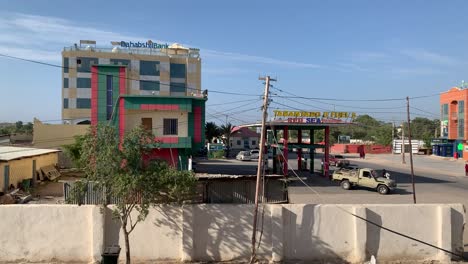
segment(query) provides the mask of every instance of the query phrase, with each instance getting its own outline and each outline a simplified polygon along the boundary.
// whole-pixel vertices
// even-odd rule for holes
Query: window
[[[69,88],[69,79],[68,78],[64,78],[63,81],[63,88]]]
[[[252,140],[252,145],[256,145],[256,141],[254,140]]]
[[[185,78],[186,74],[186,65],[184,64],[179,64],[171,63],[170,66],[170,77],[173,78]]]
[[[126,66],[130,65],[130,60],[122,59],[110,59],[110,64],[115,65],[121,65]]]
[[[144,118],[140,119],[142,120],[142,125],[145,130],[147,130],[151,131],[152,129],[152,118]]]
[[[91,107],[91,99],[85,98],[77,98],[76,101],[76,108],[86,109],[90,109]]]
[[[144,75],[159,76],[160,74],[160,63],[156,61],[140,61],[140,75]]]
[[[64,68],[63,72],[65,73],[68,73],[69,71],[69,59],[68,57],[64,57],[63,60],[63,70]]]
[[[160,83],[157,81],[152,81],[140,80],[140,90],[158,91],[160,90]]]
[[[63,107],[64,109],[68,109],[69,105],[68,106],[69,101],[68,103],[68,98],[64,98],[63,101]]]
[[[464,137],[464,119],[462,118],[458,120],[458,137],[459,139],[463,139]]]
[[[113,110],[113,76],[111,75],[107,75],[106,78],[106,119],[109,120],[111,119]]]
[[[163,135],[177,135],[178,133],[178,119],[163,119]]]
[[[237,140],[237,145],[241,146],[239,145],[241,145],[241,140]]]
[[[82,58],[77,58],[77,72],[81,72],[90,73],[91,71],[91,66],[93,65],[97,65],[98,63],[98,58],[92,58],[80,57]]]
[[[441,120],[448,120],[448,104],[443,104],[441,107]]]
[[[170,85],[170,93],[184,93],[185,95],[186,90],[185,83],[177,83],[171,82]]]
[[[89,78],[77,78],[77,88],[91,88],[91,79]]]

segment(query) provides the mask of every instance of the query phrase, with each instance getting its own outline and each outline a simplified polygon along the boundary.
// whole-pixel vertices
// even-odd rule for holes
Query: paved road
[[[401,164],[401,156],[389,154],[372,155],[368,154],[364,161],[357,156],[347,155],[351,163],[363,167],[369,167],[375,169],[386,169],[397,182],[398,188],[395,192],[389,195],[380,195],[372,190],[360,189],[355,189],[348,191],[341,189],[338,184],[317,175],[320,168],[320,156],[314,162],[317,174],[313,176],[308,172],[302,172],[301,177],[311,188],[307,187],[295,177],[291,177],[291,183],[288,190],[290,203],[335,204],[373,204],[377,203],[390,204],[396,204],[413,203],[409,156],[406,157],[407,164]],[[424,156],[414,155],[414,162],[415,182],[417,203],[462,203],[468,209],[468,177],[464,176],[464,161],[430,156]],[[199,172],[230,174],[256,174],[257,161],[248,161],[242,162],[234,160],[201,160],[197,166]],[[297,162],[294,154],[289,155],[291,169],[297,169]],[[468,228],[465,228],[464,238],[465,244],[465,252],[468,252]]]
[[[410,174],[409,157],[405,157],[407,162],[405,165],[401,164],[401,156],[388,154],[390,155],[366,155],[366,160],[361,160],[357,157],[351,157],[351,163],[363,167],[369,167],[375,169],[386,169],[391,173],[391,177],[397,180],[398,189],[395,193],[384,196],[370,190],[360,189],[355,189],[348,191],[341,189],[337,183],[333,183],[319,176],[311,176],[304,178],[307,184],[309,184],[317,194],[313,192],[310,188],[305,187],[303,183],[294,179],[289,188],[289,197],[291,203],[319,203],[328,204],[381,203],[394,204],[413,203],[412,187]],[[464,163],[460,160],[456,161],[451,159],[428,156],[414,156],[414,162],[415,182],[417,203],[462,203],[468,209],[468,177],[464,176]],[[465,252],[468,252],[468,228],[465,228],[464,236],[465,246]],[[309,172],[304,175],[310,175]]]

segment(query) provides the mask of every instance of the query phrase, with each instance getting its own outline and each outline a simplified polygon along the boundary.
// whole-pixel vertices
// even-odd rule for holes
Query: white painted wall
[[[381,261],[401,260],[409,263],[426,260],[439,260],[445,263],[452,257],[441,251],[378,228],[350,214],[367,219],[375,223],[459,254],[463,252],[463,231],[465,220],[464,206],[456,204],[442,205],[437,204],[399,205],[316,205],[288,204],[260,206],[258,227],[263,230],[258,256],[263,259],[275,261],[288,260],[336,260],[361,263],[374,255]],[[132,259],[141,263],[159,260],[208,261],[213,260],[247,260],[250,254],[253,205],[213,204],[198,204],[181,207],[167,206],[151,209],[147,219],[138,225],[131,235]],[[0,207],[1,220],[0,225],[0,262],[15,261],[71,261],[90,262],[99,260],[103,245],[119,244],[124,247],[123,236],[119,224],[113,221],[108,210],[103,216],[97,206],[51,205],[13,205]],[[120,259],[124,259],[124,248],[122,248]]]
[[[74,205],[65,206],[61,205],[2,205],[0,208],[0,214],[1,218],[0,225],[0,262],[10,262],[24,260],[38,262],[49,262],[53,260],[60,262],[92,262],[94,256],[99,257],[103,241],[103,219],[98,207],[94,206],[83,206],[79,207]]]

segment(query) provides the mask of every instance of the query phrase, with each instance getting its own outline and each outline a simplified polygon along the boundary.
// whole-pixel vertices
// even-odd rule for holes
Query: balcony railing
[[[180,53],[176,54],[172,49],[164,49],[142,48],[126,48],[116,47],[112,48],[90,47],[71,46],[69,47],[64,47],[64,51],[82,51],[101,52],[116,53],[131,54],[152,55],[167,56],[175,58],[199,58],[199,50],[195,49],[189,49],[184,53],[180,54]]]

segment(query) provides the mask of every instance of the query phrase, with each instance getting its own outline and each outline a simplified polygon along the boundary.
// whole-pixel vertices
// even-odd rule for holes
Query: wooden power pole
[[[411,133],[410,117],[409,104],[409,97],[406,97],[407,103],[407,113],[408,131],[408,138],[410,149],[409,155],[410,157],[411,178],[412,183],[413,199],[415,205],[416,203],[416,195],[414,177],[413,163],[412,152]]]
[[[402,133],[401,150],[402,160],[402,164],[406,164],[405,157],[405,142],[404,125],[404,121],[402,124]]]
[[[268,99],[270,85],[270,81],[276,81],[275,79],[271,79],[269,75],[265,77],[260,77],[259,80],[265,80],[264,100],[262,110],[263,110],[261,130],[261,135],[259,145],[259,153],[257,174],[256,183],[255,202],[255,206],[253,218],[252,241],[252,248],[251,263],[255,262],[256,250],[256,238],[257,228],[258,210],[260,187],[260,180],[263,173],[264,159],[265,142],[266,140],[265,136],[267,115]]]

